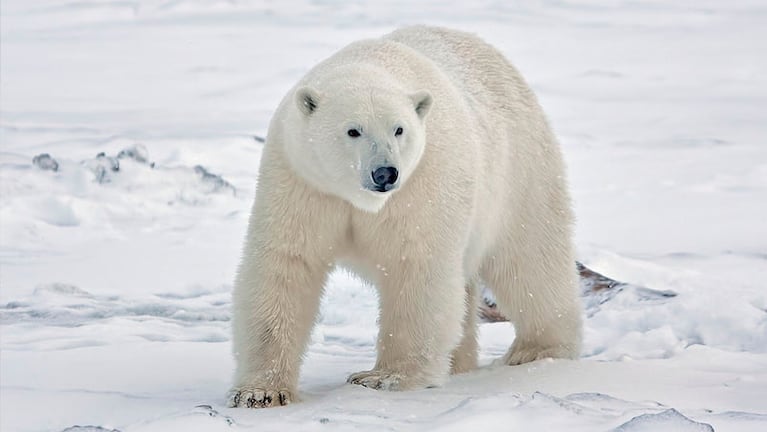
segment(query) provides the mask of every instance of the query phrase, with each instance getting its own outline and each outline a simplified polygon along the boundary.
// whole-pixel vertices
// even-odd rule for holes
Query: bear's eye
[[[403,129],[402,127],[398,127],[395,131],[395,136],[399,136],[403,134]]]
[[[347,131],[347,135],[350,137],[355,138],[360,136],[361,135],[358,129],[350,129]]]

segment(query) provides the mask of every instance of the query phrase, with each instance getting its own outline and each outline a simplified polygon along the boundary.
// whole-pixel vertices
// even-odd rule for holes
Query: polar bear
[[[261,160],[257,192],[233,295],[233,348],[237,367],[228,404],[233,407],[271,407],[295,402],[300,364],[317,316],[324,283],[335,264],[346,267],[374,285],[379,292],[380,308],[376,363],[374,369],[350,375],[348,382],[375,389],[404,390],[441,385],[451,373],[467,372],[477,366],[476,308],[480,283],[492,289],[500,309],[513,323],[517,337],[501,361],[509,366],[548,357],[574,358],[579,355],[581,320],[571,235],[573,218],[561,152],[532,91],[501,53],[475,36],[447,29],[419,26],[398,30],[381,38],[355,42],[313,68],[284,98],[271,122]]]

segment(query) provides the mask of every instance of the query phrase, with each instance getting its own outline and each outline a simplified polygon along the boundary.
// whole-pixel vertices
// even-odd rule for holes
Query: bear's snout
[[[389,166],[381,166],[370,173],[375,186],[375,190],[379,192],[386,192],[394,188],[398,178],[398,172],[397,168]]]

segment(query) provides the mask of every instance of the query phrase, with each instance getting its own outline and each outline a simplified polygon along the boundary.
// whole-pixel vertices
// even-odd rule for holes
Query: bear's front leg
[[[384,276],[379,283],[380,299],[380,329],[377,343],[378,357],[373,370],[352,374],[347,382],[375,389],[405,390],[442,385],[449,375],[451,352],[462,338],[462,318],[465,312],[464,289],[465,281],[460,271],[462,267],[460,260],[440,260],[437,256],[430,259],[407,259],[388,269],[388,276]]]
[[[297,399],[297,385],[301,360],[318,312],[320,298],[328,267],[317,260],[313,262],[303,255],[281,248],[270,247],[262,242],[247,245],[233,295],[233,341],[236,364],[235,384],[229,394],[228,406],[256,408],[286,405]]]

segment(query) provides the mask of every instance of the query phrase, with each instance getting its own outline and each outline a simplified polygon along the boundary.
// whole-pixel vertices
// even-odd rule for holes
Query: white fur
[[[259,407],[284,404],[296,399],[299,367],[313,326],[328,272],[339,263],[376,285],[380,293],[380,327],[377,363],[372,371],[351,375],[350,382],[376,388],[402,390],[440,385],[449,375],[477,367],[476,302],[479,281],[492,288],[502,312],[512,320],[518,336],[503,361],[511,365],[546,357],[578,357],[581,323],[571,238],[572,217],[560,151],[533,93],[501,53],[472,35],[444,29],[413,26],[374,40],[355,42],[315,67],[283,100],[272,120],[261,162],[258,190],[233,297],[234,348],[237,367],[230,405]],[[397,188],[385,193],[368,191],[370,170],[382,162],[399,168]],[[347,136],[350,127],[363,131],[358,138]],[[397,127],[404,128],[401,137],[393,134]]]

